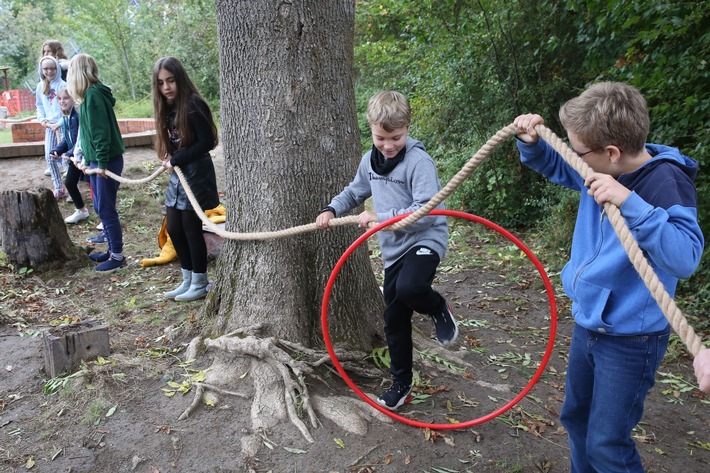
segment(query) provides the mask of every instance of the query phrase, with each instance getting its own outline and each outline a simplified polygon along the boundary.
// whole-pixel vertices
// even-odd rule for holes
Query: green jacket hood
[[[116,100],[113,96],[110,87],[109,87],[104,84],[100,82],[93,85],[96,89],[99,92],[104,96],[106,100],[110,102],[112,106],[114,106],[116,102]]]

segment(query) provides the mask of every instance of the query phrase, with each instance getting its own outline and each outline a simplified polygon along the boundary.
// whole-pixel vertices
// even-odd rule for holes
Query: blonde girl
[[[79,105],[80,145],[83,153],[82,170],[91,169],[90,181],[94,194],[94,207],[103,224],[108,244],[108,251],[90,254],[89,258],[98,264],[95,269],[100,272],[110,272],[125,267],[127,262],[123,254],[122,230],[116,206],[119,182],[106,176],[106,170],[120,176],[124,165],[123,153],[125,149],[113,108],[116,103],[110,89],[100,81],[98,66],[92,57],[86,54],[77,54],[70,62],[68,74],[68,85],[69,91]]]

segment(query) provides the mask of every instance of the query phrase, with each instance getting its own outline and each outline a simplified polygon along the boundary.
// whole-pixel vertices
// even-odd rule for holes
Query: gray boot
[[[206,273],[198,273],[192,272],[191,283],[188,291],[181,294],[175,297],[175,301],[192,301],[206,297],[207,293],[208,280]]]
[[[192,271],[181,268],[183,280],[181,284],[175,289],[171,291],[163,293],[164,297],[171,299],[173,299],[177,296],[187,292],[190,288],[192,276]]]

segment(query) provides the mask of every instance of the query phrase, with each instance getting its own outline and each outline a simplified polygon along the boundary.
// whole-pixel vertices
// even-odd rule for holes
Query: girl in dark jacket
[[[153,69],[152,90],[156,128],[156,150],[164,168],[171,170],[176,166],[180,168],[188,182],[189,189],[194,195],[202,210],[209,210],[219,205],[215,172],[209,151],[215,148],[218,142],[218,133],[210,109],[187,74],[180,61],[172,57],[166,57],[157,61]],[[166,195],[166,207],[167,229],[181,264],[183,281],[177,288],[163,294],[168,298],[173,298],[178,301],[190,301],[204,298],[207,293],[207,250],[202,231],[202,222],[186,196],[187,189],[183,188],[176,173],[172,173]]]

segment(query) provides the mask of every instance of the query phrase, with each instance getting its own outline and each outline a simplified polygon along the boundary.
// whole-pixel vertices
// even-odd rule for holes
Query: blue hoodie
[[[79,126],[79,116],[77,111],[72,107],[68,116],[63,116],[62,131],[62,139],[50,152],[50,154],[65,155],[73,158],[75,146],[77,142]]]
[[[659,332],[668,327],[668,322],[631,262],[601,206],[588,194],[582,177],[572,168],[543,139],[534,144],[517,143],[523,163],[556,183],[580,192],[580,200],[573,238],[570,259],[562,271],[561,278],[565,292],[572,301],[572,313],[576,323],[589,330],[612,335],[635,335]],[[678,278],[687,278],[696,270],[702,256],[704,241],[697,219],[697,192],[693,184],[698,171],[698,162],[681,154],[677,149],[661,145],[647,144],[646,149],[653,158],[634,172],[620,175],[617,180],[632,192],[620,208],[621,214],[650,264],[670,296],[674,295]]]
[[[338,216],[360,205],[372,195],[374,209],[379,223],[399,215],[417,210],[426,204],[441,188],[435,163],[426,151],[422,143],[408,136],[406,141],[404,158],[386,175],[379,175],[372,167],[371,156],[372,151],[367,152],[362,158],[353,181],[328,205],[335,210],[335,215]],[[408,227],[394,232],[385,230],[378,232],[379,243],[385,267],[389,267],[414,246],[420,245],[430,247],[442,260],[446,252],[448,239],[448,230],[446,218],[441,216],[423,218]],[[441,203],[436,208],[442,210],[445,206]]]
[[[40,59],[38,66],[38,71],[40,80],[36,88],[36,95],[37,121],[41,123],[42,121],[46,120],[51,124],[56,124],[61,120],[63,115],[58,101],[57,94],[59,90],[67,87],[66,82],[61,79],[61,67],[58,61],[54,58],[50,56],[45,56]],[[50,84],[50,90],[48,95],[44,95],[44,75],[42,71],[42,62],[48,59],[53,60],[57,69],[57,74]]]

